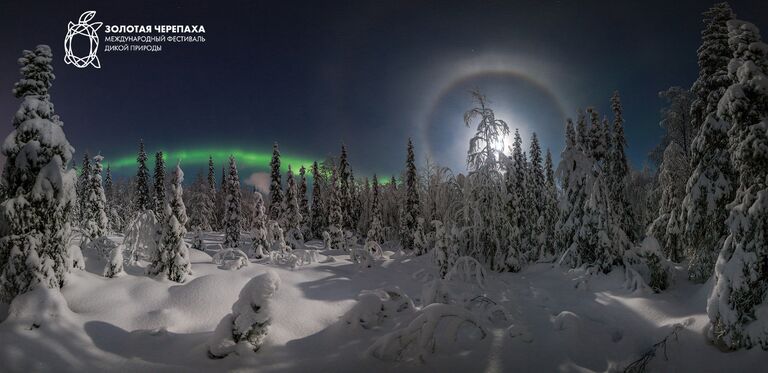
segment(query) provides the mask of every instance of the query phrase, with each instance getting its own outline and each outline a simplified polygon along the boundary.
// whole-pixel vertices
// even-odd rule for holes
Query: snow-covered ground
[[[8,304],[0,308],[0,351],[1,371],[233,371],[325,371],[329,372],[418,371],[533,371],[537,372],[621,370],[673,331],[675,323],[682,325],[666,344],[650,362],[649,371],[691,372],[757,371],[768,362],[768,355],[758,348],[749,351],[721,352],[704,338],[708,320],[705,313],[706,296],[712,284],[692,285],[680,272],[670,290],[659,294],[626,291],[622,274],[589,276],[539,263],[519,273],[490,274],[484,290],[486,297],[504,307],[507,318],[482,321],[488,333],[485,338],[439,339],[433,355],[408,361],[383,361],[371,356],[369,347],[386,334],[404,326],[416,316],[414,312],[395,316],[370,330],[341,319],[355,305],[362,290],[400,287],[419,308],[427,274],[420,269],[431,268],[430,256],[394,258],[371,268],[360,268],[341,252],[321,251],[320,261],[295,269],[255,261],[241,270],[221,270],[206,253],[191,249],[194,275],[183,284],[147,277],[140,267],[125,266],[127,273],[112,279],[100,276],[105,263],[92,253],[86,253],[86,271],[74,271],[69,284],[62,290],[64,300],[56,305],[55,291],[46,296],[24,294],[27,309],[19,315],[9,314]],[[270,269],[282,279],[274,299],[272,324],[265,345],[257,352],[217,359],[208,358],[207,345],[219,321],[230,312],[244,283]],[[28,316],[32,309],[45,309],[48,315]],[[309,244],[320,250],[321,243],[314,242]],[[42,299],[54,305],[37,304]]]

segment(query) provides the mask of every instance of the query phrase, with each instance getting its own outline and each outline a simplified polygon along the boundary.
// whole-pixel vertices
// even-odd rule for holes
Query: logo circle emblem
[[[95,16],[96,11],[86,11],[79,16],[78,23],[69,22],[67,32],[64,43],[64,49],[65,53],[64,60],[66,64],[71,64],[79,68],[84,68],[90,65],[100,69],[100,62],[97,55],[99,41],[99,37],[96,31],[102,26],[102,22],[87,23]],[[76,56],[72,50],[72,39],[77,36],[89,38],[89,53],[85,56]]]

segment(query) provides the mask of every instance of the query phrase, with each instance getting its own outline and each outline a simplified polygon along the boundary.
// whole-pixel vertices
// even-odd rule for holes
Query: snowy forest
[[[641,170],[630,166],[621,93],[606,92],[610,113],[585,106],[563,123],[564,149],[543,149],[535,131],[525,144],[519,131],[494,112],[495,101],[480,89],[471,92],[462,122],[475,133],[467,145],[466,170],[451,170],[429,159],[417,164],[415,143],[403,138],[401,174],[362,176],[353,172],[354,157],[341,142],[338,155],[309,164],[284,164],[278,142],[273,145],[269,191],[242,184],[237,158],[209,159],[207,171],[185,176],[185,161],[148,151],[138,138],[134,176],[114,178],[107,158],[97,154],[77,154],[65,135],[66,128],[53,107],[53,52],[45,44],[21,53],[19,79],[12,89],[20,104],[1,150],[6,159],[0,184],[0,357],[11,371],[91,371],[119,365],[123,370],[178,371],[253,369],[261,371],[351,370],[522,371],[753,371],[768,360],[768,143],[768,47],[754,24],[738,19],[726,2],[703,12],[698,78],[688,87],[671,87],[658,93],[665,103],[658,120],[665,133]]]

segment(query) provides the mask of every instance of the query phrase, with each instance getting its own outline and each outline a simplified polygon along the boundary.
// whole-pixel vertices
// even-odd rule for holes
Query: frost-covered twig
[[[672,336],[677,341],[679,331],[684,328],[683,324],[674,324],[672,331],[660,341],[654,344],[638,359],[629,364],[624,370],[625,373],[639,373],[646,372],[647,366],[656,355],[658,350],[661,349],[664,355],[664,359],[668,361],[667,348],[667,343]]]

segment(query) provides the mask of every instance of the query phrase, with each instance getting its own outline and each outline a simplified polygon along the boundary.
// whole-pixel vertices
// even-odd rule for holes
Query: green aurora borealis
[[[207,166],[209,157],[213,157],[215,164],[221,164],[228,159],[230,155],[234,156],[239,167],[246,168],[268,169],[270,161],[272,156],[272,152],[245,151],[240,149],[204,149],[179,150],[175,151],[163,151],[164,159],[170,164],[175,164],[176,161],[180,161],[182,166]],[[287,171],[289,164],[295,172],[303,166],[309,169],[314,161],[312,160],[281,154],[281,168],[283,172]],[[114,170],[122,170],[128,168],[135,168],[137,165],[136,155],[132,155],[104,161]],[[148,163],[151,165],[153,156],[148,151]]]

